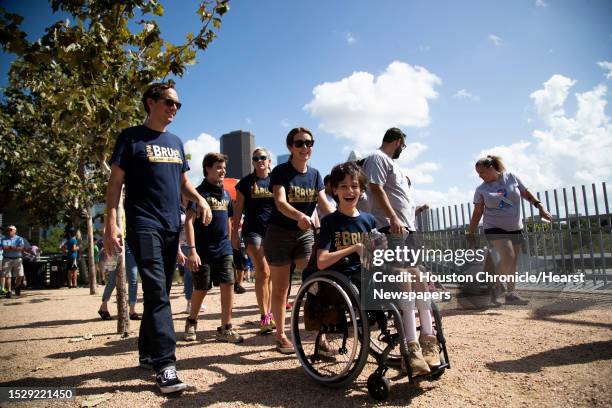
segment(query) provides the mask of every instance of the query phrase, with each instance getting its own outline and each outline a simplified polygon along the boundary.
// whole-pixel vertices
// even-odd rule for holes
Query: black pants
[[[147,228],[139,228],[137,229],[128,229],[127,236],[128,244],[132,251],[141,277],[144,301],[144,307],[140,329],[138,346],[140,357],[151,357],[154,369],[158,371],[168,366],[174,365],[176,358],[175,353],[176,341],[169,296],[176,265],[176,260],[179,241],[179,233]]]

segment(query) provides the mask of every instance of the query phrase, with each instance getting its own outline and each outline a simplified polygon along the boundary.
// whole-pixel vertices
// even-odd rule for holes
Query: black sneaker
[[[145,369],[149,370],[153,370],[153,363],[151,357],[140,357],[139,360],[139,367]]]
[[[16,288],[15,286],[15,292],[16,296],[20,296],[21,294],[21,287],[17,286]]]
[[[174,366],[170,366],[161,370],[156,376],[156,382],[161,392],[165,394],[183,391],[187,388],[187,385],[180,380],[177,376],[176,370]]]
[[[6,298],[8,299],[12,298],[12,292],[10,291],[9,290],[6,294]]]
[[[246,292],[246,290],[243,286],[239,284],[235,284],[234,287],[234,293],[237,294],[242,294]]]

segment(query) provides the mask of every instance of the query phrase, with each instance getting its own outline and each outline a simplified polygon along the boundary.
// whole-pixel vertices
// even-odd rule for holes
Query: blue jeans
[[[184,273],[183,279],[184,283],[184,291],[185,299],[189,301],[192,297],[193,291],[193,277],[192,273],[188,267],[186,261],[184,266],[178,266],[183,269]],[[187,255],[191,250],[186,246],[182,246],[181,249],[183,254]]]
[[[150,357],[156,371],[175,364],[176,360],[175,352],[176,346],[176,340],[169,295],[176,266],[176,261],[179,242],[179,233],[149,228],[127,228],[127,241],[134,255],[142,283],[144,304],[138,344],[140,358]]]
[[[136,304],[138,283],[137,275],[138,271],[134,256],[127,244],[125,247],[125,255],[126,277],[128,284],[128,301],[130,306],[132,307]],[[116,270],[114,270],[109,272],[108,281],[103,292],[102,301],[107,301],[111,298],[112,293],[116,286]]]

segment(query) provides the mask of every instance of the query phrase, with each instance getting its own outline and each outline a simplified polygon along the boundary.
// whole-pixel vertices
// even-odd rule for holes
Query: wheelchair
[[[333,271],[326,270],[315,272],[304,281],[295,298],[291,319],[291,333],[298,360],[308,375],[317,383],[332,388],[342,388],[353,382],[361,373],[370,355],[375,359],[378,368],[368,377],[367,386],[369,394],[374,400],[383,401],[388,397],[390,390],[390,381],[384,376],[389,368],[399,368],[404,358],[409,384],[425,379],[437,380],[450,366],[439,308],[431,301],[434,330],[439,345],[441,365],[432,369],[431,373],[421,376],[413,376],[408,360],[408,352],[404,334],[401,312],[394,303],[390,302],[379,310],[364,310],[360,304],[360,295],[355,283],[346,276]]]

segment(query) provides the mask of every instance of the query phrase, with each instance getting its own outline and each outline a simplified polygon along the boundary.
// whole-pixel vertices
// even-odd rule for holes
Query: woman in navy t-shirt
[[[276,166],[270,175],[270,188],[274,196],[275,205],[264,240],[264,252],[270,267],[272,283],[272,311],[276,321],[276,346],[278,351],[285,354],[294,352],[292,345],[285,334],[284,326],[285,318],[285,303],[290,281],[290,267],[293,262],[298,269],[304,269],[310,257],[314,240],[311,217],[318,202],[324,214],[330,213],[331,209],[326,199],[322,177],[317,170],[307,165],[312,153],[314,139],[311,130],[299,127],[291,130],[286,137],[286,145],[291,154],[288,162]]]
[[[260,311],[260,334],[273,332],[275,325],[270,308],[271,291],[270,282],[270,269],[264,254],[262,243],[272,212],[275,207],[273,195],[269,188],[271,159],[269,152],[265,148],[259,147],[253,151],[252,158],[254,171],[240,180],[236,186],[236,202],[232,227],[232,245],[235,249],[239,249],[240,241],[238,231],[243,211],[245,216],[242,228],[242,236],[246,246],[247,253],[254,263],[256,275],[255,287],[257,300]]]

